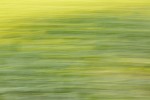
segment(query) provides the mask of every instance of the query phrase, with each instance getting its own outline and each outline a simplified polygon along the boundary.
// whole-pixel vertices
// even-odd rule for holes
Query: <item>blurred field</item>
[[[0,100],[150,100],[150,25],[150,0],[19,0],[0,0]]]

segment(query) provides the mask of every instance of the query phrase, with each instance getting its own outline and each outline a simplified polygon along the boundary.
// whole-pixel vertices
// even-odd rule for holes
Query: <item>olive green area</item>
[[[13,28],[1,30],[1,32],[9,33],[0,37],[1,40],[11,41],[7,43],[0,44],[0,100],[150,100],[150,50],[150,30],[149,28],[150,24],[149,20],[150,16],[141,13],[148,9],[131,9],[127,15],[122,12],[113,12],[108,10],[104,11],[95,11],[83,12],[67,18],[63,17],[59,18],[32,18],[20,19],[18,23]]]

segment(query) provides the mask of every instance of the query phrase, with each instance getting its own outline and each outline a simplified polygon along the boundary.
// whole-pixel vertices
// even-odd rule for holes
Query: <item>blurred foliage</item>
[[[48,0],[44,1],[38,0],[1,0],[0,3],[0,49],[0,100],[76,100],[149,100],[150,98],[149,94],[150,88],[150,79],[149,74],[150,56],[150,28],[149,30],[150,22],[150,15],[149,11],[150,9],[149,0],[111,0],[107,1],[101,0],[58,0],[54,1]]]

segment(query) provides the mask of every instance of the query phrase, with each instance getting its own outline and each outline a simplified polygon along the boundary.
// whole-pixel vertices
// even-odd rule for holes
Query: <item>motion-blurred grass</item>
[[[0,100],[150,100],[150,71],[149,67],[150,63],[150,28],[149,30],[150,22],[150,0],[54,0],[1,0],[0,3]]]

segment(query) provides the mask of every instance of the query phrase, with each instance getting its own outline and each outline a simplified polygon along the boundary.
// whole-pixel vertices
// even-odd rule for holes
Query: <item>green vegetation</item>
[[[150,16],[148,12],[150,9],[148,1],[144,0],[140,2],[128,2],[127,4],[117,3],[117,0],[109,0],[115,2],[109,9],[111,2],[108,6],[105,2],[105,9],[100,9],[100,7],[86,9],[82,9],[91,4],[89,3],[80,10],[73,8],[72,12],[67,12],[61,15],[51,17],[52,13],[45,15],[44,10],[47,14],[48,10],[42,6],[47,4],[39,2],[40,7],[43,8],[43,14],[39,7],[39,17],[37,12],[34,16],[33,12],[37,11],[30,11],[29,15],[18,16],[17,7],[13,10],[15,11],[14,16],[10,14],[6,15],[6,17],[0,15],[2,25],[0,25],[0,100],[149,100],[150,98],[149,94],[150,88],[150,68],[149,70],[150,62],[150,28],[149,30],[150,22]],[[94,2],[90,5],[103,5],[99,1],[99,3]],[[87,1],[83,1],[80,5],[81,6]],[[78,6],[77,2],[73,5]],[[55,13],[59,15],[59,11]],[[6,6],[7,4],[9,0],[7,0]]]

